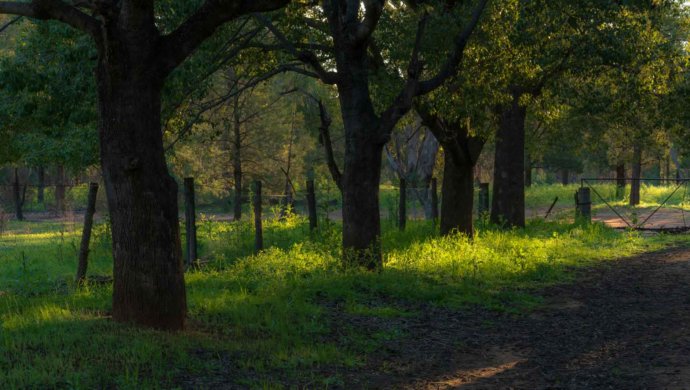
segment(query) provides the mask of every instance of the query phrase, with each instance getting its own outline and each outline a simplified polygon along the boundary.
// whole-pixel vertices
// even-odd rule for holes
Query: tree
[[[513,29],[506,30],[505,71],[502,76],[505,81],[504,91],[506,99],[495,107],[498,120],[494,169],[494,182],[491,221],[509,226],[525,226],[524,200],[525,126],[530,102],[541,94],[545,88],[557,81],[566,74],[574,75],[596,72],[605,67],[625,66],[635,55],[637,38],[646,31],[647,25],[638,22],[645,19],[647,13],[667,6],[661,2],[632,1],[623,3],[613,2],[581,1],[575,2],[518,1],[517,19]]]
[[[324,1],[321,7],[298,15],[299,21],[288,25],[299,26],[301,30],[284,33],[267,19],[261,19],[272,32],[281,48],[307,66],[308,70],[296,67],[292,70],[310,75],[337,88],[345,135],[345,159],[340,180],[343,198],[343,253],[345,263],[377,269],[382,266],[380,241],[379,189],[383,146],[387,143],[396,124],[411,109],[414,98],[432,92],[456,73],[468,41],[478,23],[488,0],[480,0],[474,8],[465,28],[458,33],[440,70],[425,79],[424,63],[421,59],[420,47],[428,17],[422,16],[411,52],[411,57],[406,72],[407,78],[389,103],[377,104],[372,100],[371,83],[372,66],[376,63],[370,57],[376,42],[375,33],[387,4],[383,1],[339,1]],[[304,34],[313,34],[316,45],[302,44]],[[291,39],[290,34],[300,36]]]
[[[116,0],[87,1],[72,5],[61,0],[34,0],[28,3],[0,1],[0,13],[63,22],[89,35],[95,43],[98,53],[96,72],[98,100],[101,163],[112,224],[114,265],[113,318],[117,321],[173,330],[183,328],[186,314],[186,301],[177,210],[177,184],[168,173],[161,133],[161,94],[167,77],[208,38],[222,25],[245,14],[275,10],[286,5],[288,0],[263,0],[245,3],[227,1],[207,0],[190,13],[187,19],[170,31],[161,31],[158,26],[156,3],[152,0]]]
[[[78,172],[96,163],[98,154],[96,126],[97,121],[95,85],[93,78],[83,72],[84,67],[93,67],[95,52],[90,40],[66,26],[52,23],[39,22],[20,24],[23,28],[14,34],[22,43],[11,46],[13,50],[0,60],[0,120],[11,133],[7,138],[7,145],[14,150],[15,159],[28,166],[38,168],[39,185],[38,194],[41,202],[45,167],[56,166],[55,194],[56,212],[61,215],[65,210],[65,171]]]
[[[391,140],[385,149],[387,159],[391,168],[398,178],[406,181],[408,190],[413,190],[416,199],[422,204],[427,219],[433,219],[431,210],[432,202],[430,189],[439,150],[439,143],[432,133],[423,125],[421,119],[415,118],[414,122],[406,124],[392,134]]]

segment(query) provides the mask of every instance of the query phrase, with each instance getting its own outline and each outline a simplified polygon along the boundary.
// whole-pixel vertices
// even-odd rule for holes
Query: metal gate
[[[594,184],[598,184],[604,182],[618,183],[618,178],[581,178],[581,188],[589,188],[592,193],[600,200],[630,229],[639,230],[664,231],[673,232],[684,232],[690,230],[685,217],[685,211],[683,207],[687,196],[689,179],[674,179],[642,178],[634,179],[630,178],[620,179],[625,181],[626,185],[635,181],[639,181],[640,189],[643,182],[674,183],[673,189],[669,195],[665,197],[661,203],[653,209],[651,213],[637,222],[625,218],[597,189]],[[683,191],[682,200],[680,204],[681,217],[682,225],[671,227],[653,228],[646,226],[653,216],[657,214],[682,187]]]

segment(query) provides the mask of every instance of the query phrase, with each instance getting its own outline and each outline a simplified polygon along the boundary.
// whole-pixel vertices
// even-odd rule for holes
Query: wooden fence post
[[[578,189],[575,195],[576,205],[576,218],[589,223],[591,222],[591,203],[590,188],[584,187]]]
[[[407,216],[406,211],[406,180],[403,178],[400,179],[399,210],[399,219],[398,224],[400,231],[404,231],[405,229]]]
[[[479,199],[478,210],[478,214],[482,214],[490,212],[489,201],[489,183],[480,183]]]
[[[255,222],[255,251],[257,253],[263,249],[263,243],[262,220],[262,194],[261,196],[262,185],[261,181],[254,181],[253,196],[254,222]]]
[[[317,228],[317,217],[316,200],[314,180],[307,180],[307,205],[308,209],[310,232]]]
[[[437,223],[439,215],[438,210],[438,204],[437,183],[437,179],[432,177],[431,182],[431,216],[435,227]]]
[[[14,172],[13,193],[15,205],[15,214],[18,221],[24,221],[23,211],[23,207],[24,199],[22,198],[21,189],[19,181],[19,177],[18,168],[14,168]],[[24,190],[24,195],[26,192]]]
[[[88,260],[90,241],[92,230],[97,198],[98,189],[99,187],[98,183],[90,183],[87,204],[87,208],[84,219],[84,223],[80,248],[79,255],[76,279],[77,284],[81,284],[85,280],[88,264]]]
[[[185,213],[186,234],[187,242],[186,265],[188,269],[193,266],[197,260],[197,247],[196,224],[195,201],[195,197],[194,178],[184,178]]]

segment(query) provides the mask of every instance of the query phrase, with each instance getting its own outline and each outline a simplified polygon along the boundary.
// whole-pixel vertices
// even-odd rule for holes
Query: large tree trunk
[[[112,226],[114,274],[112,315],[117,322],[129,322],[161,329],[174,330],[183,328],[186,314],[186,299],[178,217],[177,184],[167,171],[161,131],[161,92],[163,81],[160,76],[153,73],[155,56],[155,37],[139,34],[124,34],[127,44],[113,38],[102,47],[97,75],[99,97],[101,161]]]
[[[499,126],[496,137],[496,143],[492,208],[490,218],[491,222],[497,224],[503,224],[508,227],[525,227],[524,190],[524,170],[525,130],[526,108],[519,104],[519,97],[516,93],[511,104],[500,108]]]
[[[637,206],[640,202],[640,189],[641,183],[640,179],[641,175],[642,149],[638,144],[633,147],[633,161],[631,183],[631,190],[629,202],[630,206]]]
[[[380,231],[379,189],[383,148],[389,137],[382,134],[380,119],[376,114],[370,96],[368,80],[368,67],[366,46],[351,49],[339,54],[337,67],[343,78],[338,85],[339,98],[345,133],[345,156],[341,182],[343,201],[343,256],[346,265],[355,264],[372,270],[382,268]]]
[[[474,198],[473,165],[453,157],[451,153],[446,152],[444,155],[444,173],[442,191],[442,198],[440,228],[440,234],[446,235],[454,231],[465,234],[469,237],[473,237],[473,202]]]
[[[368,142],[359,138],[347,139],[347,149],[342,180],[343,208],[343,244],[345,261],[349,264],[355,264],[373,269],[382,267],[380,236],[379,187],[383,144]]]

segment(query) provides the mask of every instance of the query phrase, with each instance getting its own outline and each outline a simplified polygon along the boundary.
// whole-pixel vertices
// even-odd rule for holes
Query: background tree
[[[89,35],[94,41],[98,54],[96,73],[98,98],[101,163],[112,224],[114,265],[113,318],[118,321],[129,322],[165,329],[183,329],[186,312],[186,300],[177,214],[177,185],[167,171],[161,131],[161,97],[166,78],[222,25],[244,14],[273,10],[286,5],[286,0],[266,0],[238,5],[234,2],[209,0],[199,4],[186,4],[186,8],[179,9],[186,19],[169,28],[161,19],[170,8],[161,2],[128,0],[116,1],[81,2],[75,6],[59,0],[35,0],[29,3],[0,1],[0,13],[61,21]]]
[[[321,8],[301,13],[297,10],[293,10],[299,21],[290,25],[304,27],[298,31],[294,29],[283,32],[266,20],[279,45],[287,52],[307,65],[309,70],[294,69],[300,72],[309,74],[337,88],[345,135],[345,155],[341,183],[343,198],[343,244],[345,261],[373,269],[381,267],[380,238],[380,222],[378,188],[380,183],[382,151],[397,123],[412,107],[414,97],[424,95],[438,88],[448,78],[454,75],[470,36],[478,23],[487,1],[480,0],[473,10],[470,19],[456,36],[441,70],[428,76],[424,71],[420,45],[423,37],[428,16],[422,17],[416,40],[412,41],[411,57],[405,82],[399,87],[394,99],[388,103],[380,104],[384,109],[378,110],[372,99],[370,86],[373,63],[370,58],[371,47],[377,40],[375,35],[379,22],[384,11],[391,12],[395,9],[382,1],[349,2],[345,1],[324,2]],[[319,42],[317,46],[302,44],[303,38],[289,38],[293,33],[302,37],[307,33],[311,42]],[[457,5],[458,13],[465,7]],[[358,15],[361,6],[362,12]]]

